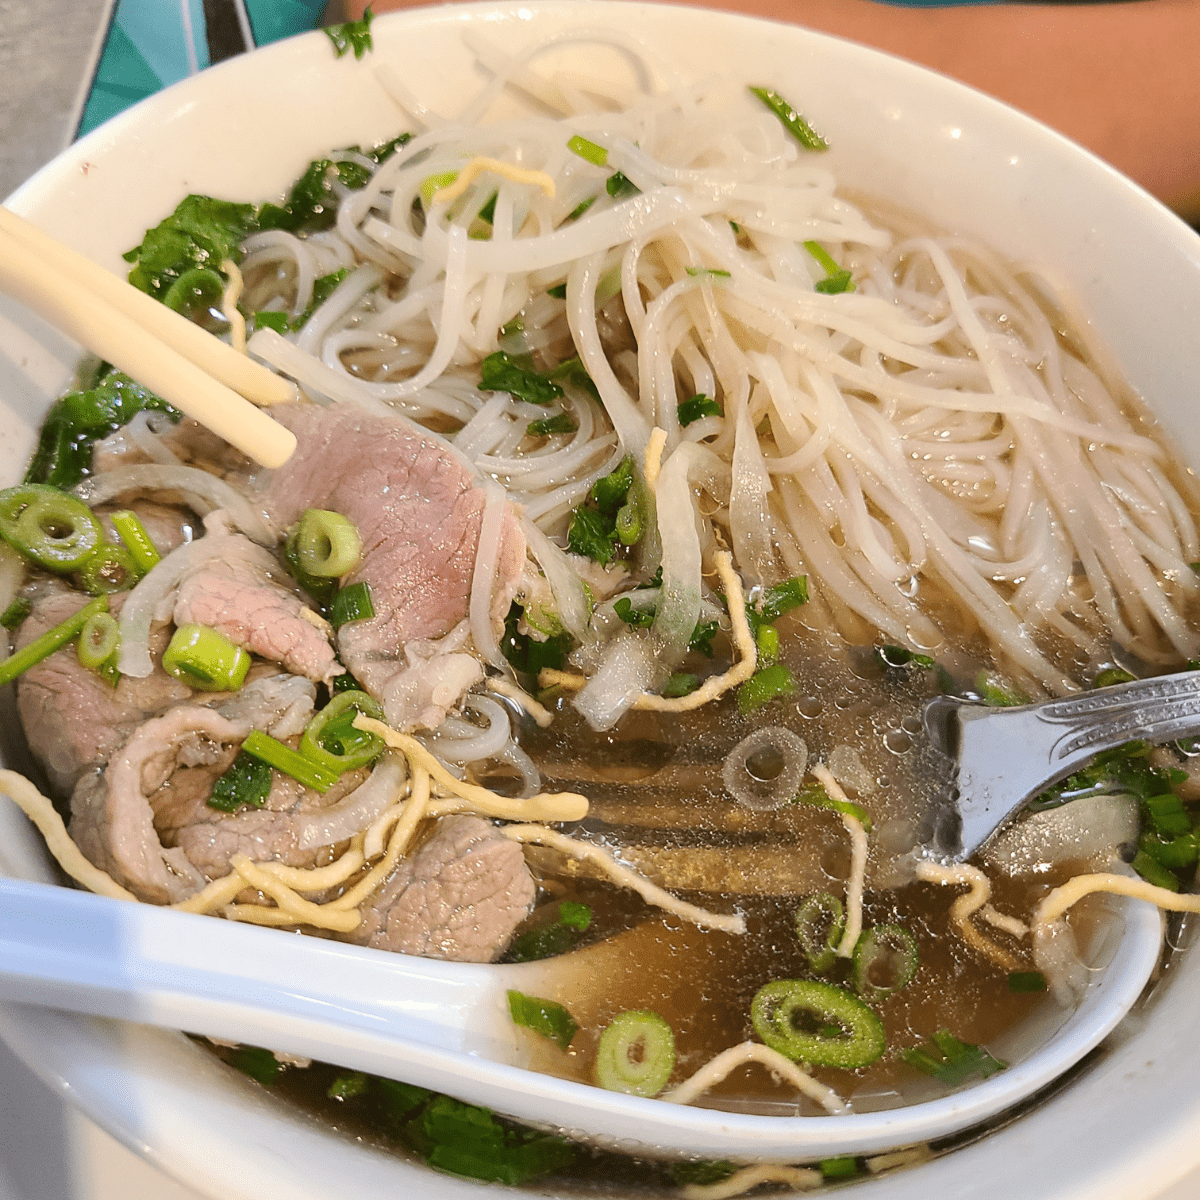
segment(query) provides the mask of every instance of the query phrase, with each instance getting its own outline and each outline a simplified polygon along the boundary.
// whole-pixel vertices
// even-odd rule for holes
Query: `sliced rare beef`
[[[165,673],[157,664],[170,636],[167,629],[151,634],[151,653],[156,666],[151,675],[143,679],[122,677],[115,688],[97,674],[79,664],[75,643],[65,646],[26,671],[17,682],[17,707],[30,747],[45,771],[54,793],[66,796],[87,768],[105,762],[143,720],[191,697],[191,689]],[[33,609],[19,630],[15,645],[20,648],[77,612],[91,598],[49,581],[32,590]],[[110,611],[117,615],[125,597],[120,593],[110,597]]]
[[[520,846],[502,835],[496,826],[473,815],[441,817],[431,838],[414,854],[403,860],[363,907],[363,923],[344,939],[386,950],[434,958],[476,962],[494,962],[503,952],[520,922],[530,913],[536,889]]]
[[[207,806],[214,784],[232,762],[247,733],[254,727],[293,743],[312,715],[315,691],[310,681],[276,674],[250,681],[237,695],[220,699],[218,708],[183,703],[139,727],[103,770],[89,773],[78,784],[72,796],[70,834],[87,857],[144,900],[161,904],[181,900],[211,880],[229,874],[231,857],[243,853],[255,861],[278,861],[301,868],[316,865],[322,849],[300,849],[297,835],[307,815],[336,803],[366,778],[367,771],[348,772],[323,796],[276,772],[264,807],[228,814]]]
[[[370,416],[346,406],[295,405],[274,407],[271,414],[296,433],[299,448],[272,477],[261,502],[280,529],[294,525],[307,507],[339,511],[356,525],[364,543],[363,559],[357,569],[341,581],[345,585],[363,581],[369,584],[375,617],[343,625],[338,634],[340,656],[347,669],[384,705],[390,721],[399,727],[436,726],[448,707],[482,674],[476,657],[427,645],[445,638],[467,618],[476,553],[486,497],[469,470],[444,444],[410,425]],[[498,630],[511,601],[525,557],[524,539],[511,506],[505,505],[490,616]]]
[[[283,665],[290,672],[321,683],[342,673],[327,636],[328,626],[309,606],[306,598],[272,555],[240,534],[211,532],[206,537],[220,539],[218,554],[207,557],[180,580],[173,613],[175,624],[194,623],[212,628],[251,653]]]

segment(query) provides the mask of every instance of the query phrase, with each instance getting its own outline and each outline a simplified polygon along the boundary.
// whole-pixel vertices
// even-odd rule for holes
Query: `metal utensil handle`
[[[1052,761],[1061,767],[1077,765],[1098,753],[1136,739],[1160,743],[1200,732],[1200,670],[1117,685],[1083,695],[1038,705],[1038,717],[1045,723],[1062,727],[1062,735],[1052,750]]]

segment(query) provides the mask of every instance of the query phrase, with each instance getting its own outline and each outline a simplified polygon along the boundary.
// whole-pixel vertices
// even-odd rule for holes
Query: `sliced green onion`
[[[828,148],[828,144],[789,103],[776,92],[767,88],[751,86],[749,90],[778,118],[788,132],[805,148],[811,150],[824,150]]]
[[[1152,885],[1174,892],[1180,891],[1180,882],[1176,876],[1144,851],[1139,851],[1135,856],[1130,864],[1135,872]]]
[[[510,1015],[514,1024],[526,1028],[552,1041],[565,1051],[580,1026],[563,1005],[554,1001],[528,995],[515,990],[507,990],[507,997]]]
[[[757,662],[764,668],[775,664],[778,660],[780,649],[780,637],[777,629],[772,625],[761,625],[755,637],[757,656]]]
[[[883,1000],[906,987],[915,976],[919,963],[919,952],[915,937],[905,928],[897,924],[885,924],[871,928],[862,934],[854,949],[852,970],[855,987],[859,994],[873,1001]],[[875,975],[880,971],[886,972],[887,983],[876,983]]]
[[[297,546],[298,528],[291,531],[285,539],[282,556],[285,566],[297,582],[320,607],[326,608],[332,601],[337,591],[337,578],[320,578],[309,574],[302,567]]]
[[[631,1010],[621,1014],[601,1033],[594,1068],[595,1079],[601,1087],[622,1093],[649,1097],[657,1095],[667,1083],[675,1064],[675,1044],[672,1027],[660,1016],[651,1010]]]
[[[823,294],[837,294],[856,291],[855,285],[852,281],[852,272],[840,266],[817,241],[804,241],[804,246],[827,273],[826,278],[815,283],[815,290]]]
[[[32,611],[33,607],[32,601],[23,596],[17,596],[0,615],[0,626],[11,631],[21,625]]]
[[[870,816],[864,808],[853,801],[836,799],[830,796],[820,784],[811,784],[803,789],[797,798],[798,803],[829,809],[853,818],[863,825],[865,831],[870,832],[872,825]]]
[[[458,175],[457,170],[429,175],[423,180],[419,189],[424,208],[428,209],[431,205],[434,195],[440,190],[453,184]]]
[[[1014,993],[1035,993],[1047,990],[1047,981],[1043,973],[1039,971],[1016,971],[1008,973],[1007,980],[1008,990]]]
[[[596,166],[603,167],[607,166],[608,152],[605,148],[579,135],[574,135],[568,141],[567,148],[573,153]]]
[[[617,200],[623,199],[640,193],[640,189],[620,171],[615,171],[606,181],[605,187],[608,195]]]
[[[975,687],[986,704],[1000,707],[1019,706],[1028,702],[1026,698],[1016,691],[1005,687],[997,683],[984,671],[980,671],[977,675],[975,681]]]
[[[782,664],[776,663],[756,673],[739,686],[736,695],[739,712],[744,716],[751,714],[776,698],[795,694],[799,687],[790,669]]]
[[[558,299],[566,299],[566,282],[548,287],[545,293],[550,297]]]
[[[144,525],[135,513],[129,510],[121,510],[112,514],[111,520],[114,528],[131,555],[140,573],[145,574],[161,561],[161,557]]]
[[[819,974],[827,972],[836,962],[836,951],[841,939],[845,923],[845,913],[843,903],[829,892],[821,892],[808,897],[795,913],[795,924],[797,936],[813,971]]]
[[[101,594],[59,625],[47,631],[0,663],[0,686],[10,682],[76,637],[94,614],[108,611],[108,597]]]
[[[591,907],[581,902],[567,900],[560,903],[558,913],[558,919],[563,925],[582,932],[587,930],[591,923],[593,915]]]
[[[0,491],[0,535],[15,551],[51,572],[66,573],[79,569],[104,539],[103,528],[89,507],[76,498],[52,486],[40,484],[24,484]]]
[[[986,1078],[1006,1068],[1008,1064],[994,1057],[985,1049],[977,1045],[963,1042],[944,1029],[929,1037],[934,1052],[918,1047],[901,1051],[900,1057],[908,1064],[950,1086],[957,1086],[975,1077]]]
[[[838,1157],[820,1160],[817,1165],[825,1180],[850,1178],[859,1174],[860,1170],[857,1158],[850,1156]]]
[[[375,614],[368,584],[364,581],[360,581],[338,591],[332,602],[329,620],[335,629],[349,622],[373,618]]]
[[[233,1066],[265,1086],[269,1086],[275,1082],[282,1068],[282,1064],[271,1051],[262,1048],[250,1046],[241,1046],[234,1053],[230,1061]]]
[[[886,1044],[883,1023],[875,1012],[862,1001],[845,990],[823,982],[784,979],[765,984],[756,994],[751,1004],[751,1018],[756,1032],[767,1045],[793,1060],[817,1066],[827,1066],[853,1070],[871,1064],[883,1054]],[[836,1033],[827,1032],[828,1027],[835,1027]]]
[[[597,197],[593,196],[585,199],[578,204],[566,218],[567,221],[573,221],[579,219],[594,203]],[[564,286],[563,296],[565,299],[565,284]]]
[[[347,672],[343,674],[335,677],[330,685],[331,692],[335,695],[349,691],[363,691],[362,685],[358,681],[351,673]]]
[[[356,728],[353,723],[359,713],[381,721],[384,715],[382,706],[363,691],[343,691],[335,696],[310,722],[301,739],[299,750],[304,757],[339,775],[373,762],[386,749],[383,741],[373,733]]]
[[[620,542],[624,545],[635,545],[642,537],[644,526],[640,504],[634,499],[623,505],[618,511],[615,519],[614,530]]]
[[[685,271],[690,276],[702,278],[730,278],[732,274],[727,270],[716,268],[704,268],[686,267]]]
[[[806,575],[798,575],[784,580],[777,584],[765,589],[758,601],[756,609],[760,622],[773,623],[783,614],[808,602],[808,580]]]
[[[328,1089],[326,1095],[328,1099],[342,1101],[362,1095],[367,1091],[369,1080],[365,1073],[356,1071],[338,1075]]]
[[[1196,865],[1200,857],[1200,843],[1195,832],[1185,834],[1176,838],[1163,839],[1152,830],[1144,831],[1138,841],[1138,848],[1159,864],[1171,870],[1181,870]]]
[[[1133,681],[1137,678],[1130,672],[1120,667],[1113,667],[1102,670],[1098,673],[1093,683],[1093,687],[1100,688]]]
[[[120,648],[120,635],[118,623],[108,612],[97,612],[90,617],[80,633],[77,649],[78,661],[87,669],[98,670],[106,664],[115,660]]]
[[[303,785],[322,794],[337,782],[337,774],[307,758],[266,734],[254,729],[246,738],[242,747],[243,751],[295,779]]]
[[[192,687],[205,691],[235,691],[242,686],[251,662],[250,655],[217,631],[205,626],[188,623],[177,628],[162,658],[162,666],[169,674]]]
[[[272,786],[271,766],[241,749],[225,773],[215,782],[212,792],[206,803],[209,808],[229,813],[237,812],[244,807],[260,808],[264,806]]]
[[[1159,834],[1175,836],[1189,833],[1192,828],[1192,821],[1180,798],[1172,792],[1166,792],[1145,797],[1142,802],[1147,815],[1154,828]]]
[[[76,579],[82,589],[93,595],[126,591],[134,586],[140,574],[132,554],[122,545],[104,543],[95,550],[76,572]]]
[[[308,575],[318,578],[339,578],[356,567],[362,555],[362,541],[356,526],[342,514],[328,510],[308,509],[302,515],[297,531],[295,549],[301,569]]]

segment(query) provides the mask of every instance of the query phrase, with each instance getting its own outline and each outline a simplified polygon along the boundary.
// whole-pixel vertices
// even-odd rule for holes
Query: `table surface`
[[[82,101],[82,81],[91,76],[111,0],[0,0],[0,196],[5,196],[69,143]],[[0,1043],[0,1200],[205,1200],[197,1193],[144,1162],[58,1098]],[[1200,1168],[1162,1195],[1161,1200],[1200,1200]]]

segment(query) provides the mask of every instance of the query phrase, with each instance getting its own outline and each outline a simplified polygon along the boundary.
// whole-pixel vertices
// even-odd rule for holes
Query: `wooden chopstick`
[[[296,445],[294,434],[251,404],[247,396],[267,405],[295,399],[295,386],[138,290],[0,206],[0,286],[80,344],[111,363],[264,466],[275,469],[289,458]]]

